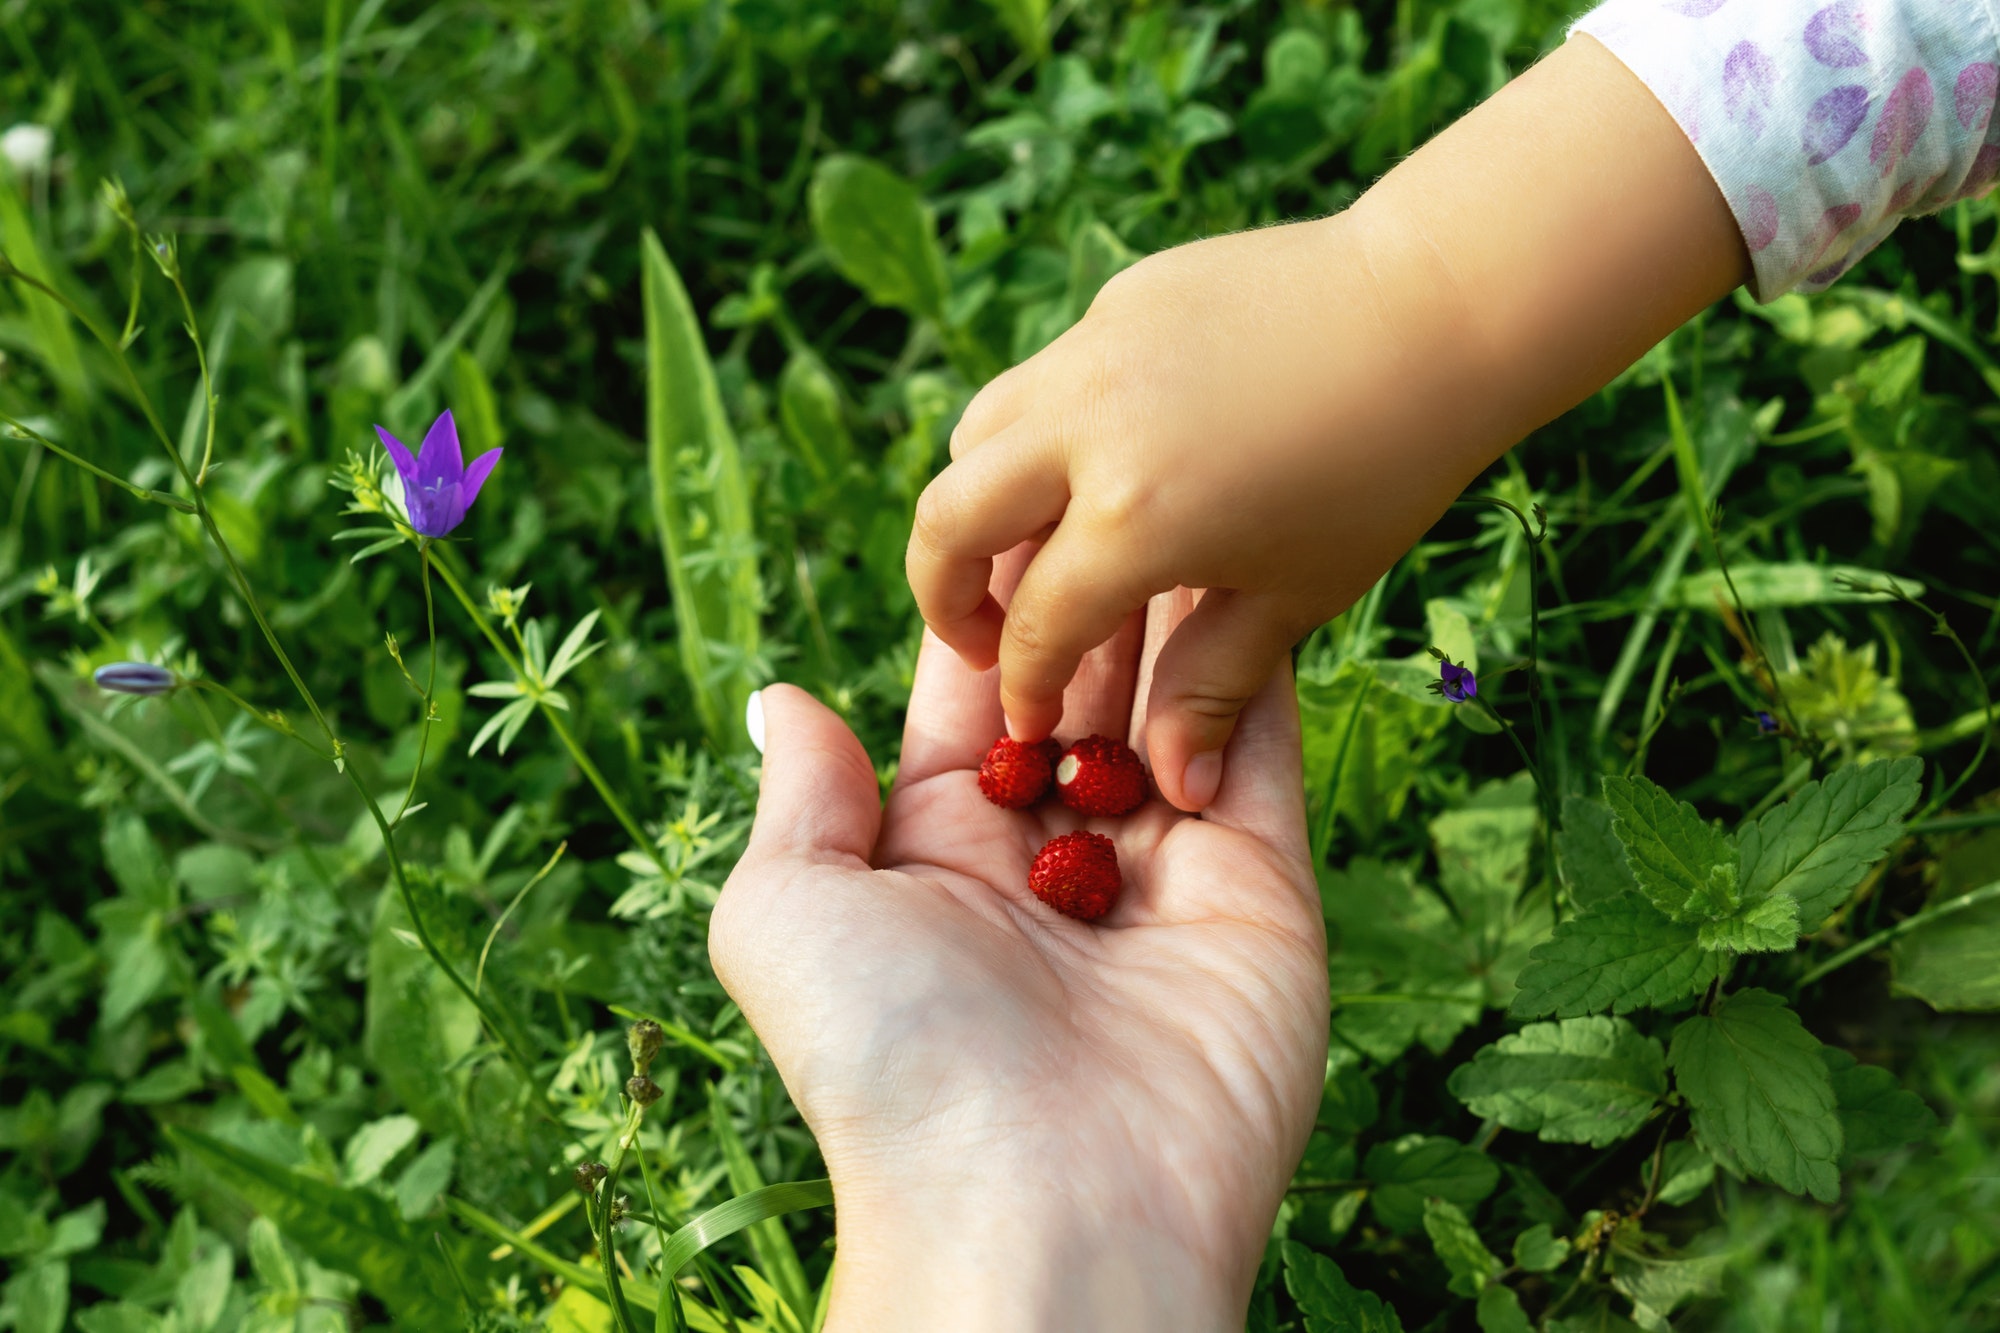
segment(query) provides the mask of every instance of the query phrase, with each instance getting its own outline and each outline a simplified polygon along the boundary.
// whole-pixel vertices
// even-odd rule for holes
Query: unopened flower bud
[[[652,1062],[664,1045],[664,1032],[660,1024],[650,1019],[635,1022],[628,1030],[628,1047],[635,1075],[648,1075]]]
[[[146,663],[129,661],[110,664],[99,668],[92,675],[99,688],[109,691],[144,696],[156,696],[166,694],[175,688],[178,682],[173,672],[164,667]]]
[[[573,1174],[574,1183],[579,1192],[587,1196],[593,1196],[601,1183],[609,1174],[609,1168],[602,1162],[588,1161],[578,1164],[575,1168]]]
[[[649,1107],[660,1099],[663,1094],[659,1086],[647,1077],[640,1075],[629,1079],[625,1087],[626,1097],[642,1108]]]

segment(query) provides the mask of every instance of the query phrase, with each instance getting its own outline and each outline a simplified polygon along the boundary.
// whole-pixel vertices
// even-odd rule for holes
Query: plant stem
[[[418,543],[422,587],[426,608],[429,661],[426,685],[423,694],[423,715],[421,723],[419,751],[402,804],[392,822],[398,826],[409,809],[422,773],[434,711],[434,693],[438,654],[435,624],[435,613],[431,582],[430,540],[426,538]]]
[[[194,504],[167,493],[140,487],[63,448],[14,418],[0,413],[0,422],[8,426],[17,438],[30,440],[69,462],[125,490],[139,500],[160,504],[184,513],[196,513]]]
[[[2000,880],[1927,908],[1842,950],[1810,970],[1798,981],[1796,989],[1801,990],[1844,966],[1921,927],[1939,919],[2000,898]]]

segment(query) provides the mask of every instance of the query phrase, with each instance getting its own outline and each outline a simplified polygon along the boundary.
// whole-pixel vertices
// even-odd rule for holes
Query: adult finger
[[[1036,740],[1048,735],[1062,720],[1064,691],[1086,653],[1111,638],[1134,612],[1144,607],[1153,591],[1133,566],[1121,566],[1111,554],[1111,545],[1089,521],[1072,514],[1060,524],[1031,562],[1007,608],[998,657],[1001,669],[1001,698],[1010,731],[1017,739]]]
[[[1061,519],[1068,499],[1067,482],[1058,453],[1024,430],[1012,431],[949,466],[930,483],[919,498],[906,555],[906,573],[923,619],[976,670],[991,666],[996,660],[1004,619],[1000,604],[989,592],[995,556],[1042,534]]]
[[[1292,673],[1288,657],[1281,657],[1260,689],[1242,711],[1226,751],[1225,777],[1215,798],[1203,815],[1204,821],[1241,830],[1265,842],[1301,864],[1309,857],[1302,774],[1301,732]]]
[[[866,868],[880,828],[881,804],[876,773],[861,743],[838,715],[803,690],[787,685],[771,685],[753,695],[746,718],[753,740],[760,740],[764,755],[757,811],[742,865],[755,866],[790,861]]]
[[[1302,632],[1300,612],[1271,596],[1217,589],[1207,591],[1189,616],[1173,632],[1154,663],[1147,710],[1147,751],[1162,794],[1180,809],[1197,812],[1210,805],[1222,785],[1225,749],[1242,710],[1261,689]]]
[[[1137,672],[1146,632],[1146,614],[1141,611],[1131,614],[1107,641],[1085,654],[1074,677],[1063,692],[1062,717],[1056,732],[1068,742],[1092,735],[1107,735],[1123,740],[1127,738],[1136,685]]]

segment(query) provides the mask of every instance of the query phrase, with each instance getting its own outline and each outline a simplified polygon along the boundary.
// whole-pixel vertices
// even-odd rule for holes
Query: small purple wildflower
[[[93,678],[98,687],[107,691],[150,697],[165,694],[176,688],[178,682],[174,673],[167,668],[146,663],[128,661],[109,664],[95,670]]]
[[[1441,681],[1438,690],[1445,698],[1453,702],[1465,702],[1477,696],[1477,682],[1474,672],[1467,668],[1453,663],[1447,659],[1440,662]]]
[[[440,539],[459,526],[504,450],[493,448],[466,466],[452,413],[447,409],[433,423],[414,458],[403,444],[378,424],[375,429],[403,481],[405,507],[412,527],[423,536]]]
[[[1776,734],[1779,730],[1779,724],[1770,712],[1759,710],[1755,718],[1760,734],[1769,735]]]

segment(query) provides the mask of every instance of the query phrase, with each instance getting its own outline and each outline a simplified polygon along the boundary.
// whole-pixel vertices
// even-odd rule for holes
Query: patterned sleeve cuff
[[[1821,291],[1888,235],[1904,217],[1932,212],[1989,188],[2000,175],[2000,127],[1994,113],[2000,89],[2000,0],[1837,0],[1824,4],[1786,0],[1608,0],[1572,27],[1604,44],[1646,84],[1682,127],[1727,199],[1753,258],[1753,294],[1765,302],[1790,290]]]

